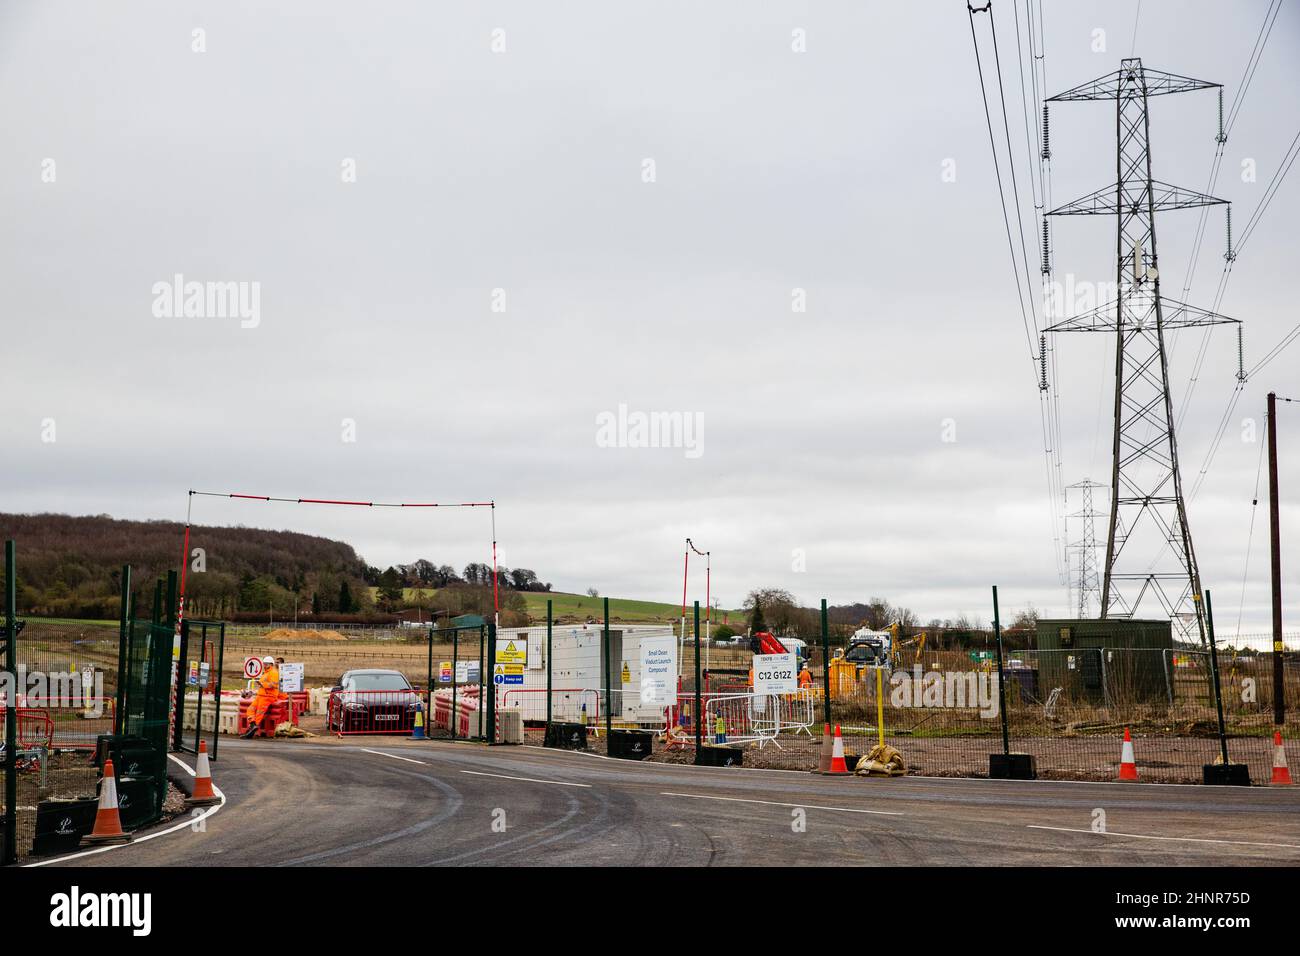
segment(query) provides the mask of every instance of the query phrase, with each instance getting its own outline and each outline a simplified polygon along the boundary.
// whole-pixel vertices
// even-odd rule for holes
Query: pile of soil
[[[261,639],[275,641],[347,641],[346,637],[336,631],[330,630],[321,630],[278,628],[263,635]]]

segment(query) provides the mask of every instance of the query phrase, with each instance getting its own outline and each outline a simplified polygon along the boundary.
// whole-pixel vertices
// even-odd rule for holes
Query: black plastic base
[[[651,755],[653,746],[653,736],[649,731],[626,730],[612,730],[608,738],[608,756],[625,759],[642,760]]]
[[[70,852],[77,849],[82,837],[90,833],[93,829],[98,807],[98,799],[81,799],[83,800],[43,801],[37,806],[36,828],[32,852],[36,856]]]
[[[1035,756],[1028,754],[1014,753],[1010,754],[989,754],[989,778],[994,779],[1031,780],[1037,779]]]
[[[1248,764],[1205,764],[1203,768],[1203,784],[1211,785],[1250,786],[1251,783]]]
[[[546,725],[544,740],[544,746],[554,748],[573,750],[587,750],[587,729],[585,725],[580,723],[572,723],[552,722]]]
[[[697,765],[722,767],[743,765],[743,751],[733,747],[704,745],[697,751],[694,763]]]

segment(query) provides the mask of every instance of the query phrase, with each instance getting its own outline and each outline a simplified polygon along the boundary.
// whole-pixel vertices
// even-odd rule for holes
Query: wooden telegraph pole
[[[1276,393],[1270,392],[1267,397],[1267,420],[1269,471],[1271,578],[1273,649],[1273,692],[1275,725],[1283,725],[1285,718],[1285,706],[1283,664],[1284,650],[1282,626],[1281,571],[1280,564],[1280,529],[1277,440]]]

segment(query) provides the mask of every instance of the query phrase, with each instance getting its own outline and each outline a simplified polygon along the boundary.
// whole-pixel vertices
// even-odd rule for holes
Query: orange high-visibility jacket
[[[266,695],[272,701],[280,699],[282,695],[280,689],[280,673],[277,665],[272,665],[264,669],[258,680],[258,696]]]

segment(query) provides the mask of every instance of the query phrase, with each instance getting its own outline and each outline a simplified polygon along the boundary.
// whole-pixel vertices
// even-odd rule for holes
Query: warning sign
[[[263,669],[263,664],[261,658],[257,657],[245,657],[243,667],[244,678],[253,679],[260,677]]]
[[[494,669],[494,684],[503,686],[524,685],[524,664],[507,664],[497,663]]]
[[[438,680],[441,683],[451,683],[453,675],[452,661],[440,661]]]
[[[621,677],[621,682],[626,684],[631,682],[631,675],[628,663],[624,661],[622,666]]]
[[[496,660],[497,664],[505,664],[526,666],[528,659],[528,643],[526,638],[503,639],[499,638],[497,642]]]

